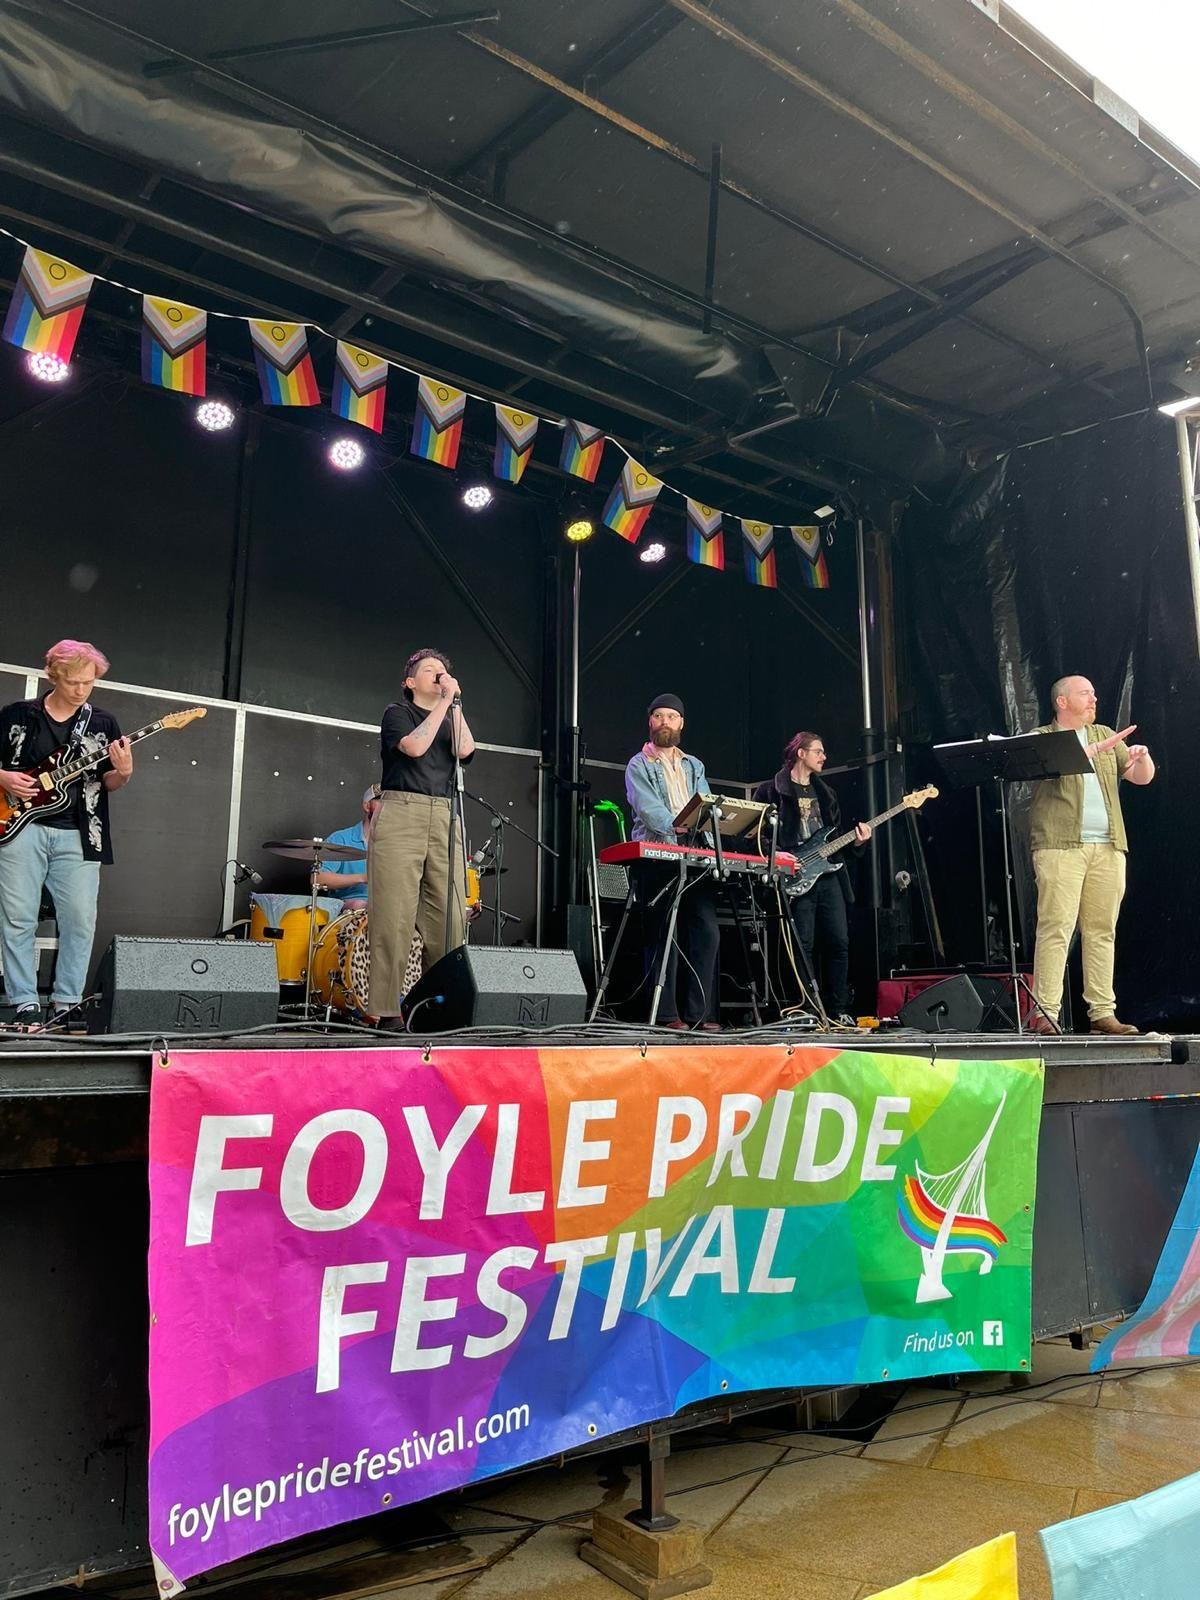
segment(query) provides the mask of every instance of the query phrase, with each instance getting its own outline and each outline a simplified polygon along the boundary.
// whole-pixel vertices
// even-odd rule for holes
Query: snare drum
[[[310,910],[310,897],[275,893],[251,893],[250,939],[254,941],[274,944],[280,983],[304,983],[308,957]],[[315,924],[318,934],[341,910],[340,901],[327,897],[317,897]]]

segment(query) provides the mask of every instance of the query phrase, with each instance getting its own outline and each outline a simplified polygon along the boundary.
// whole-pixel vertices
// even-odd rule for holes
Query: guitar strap
[[[92,708],[90,703],[85,703],[81,708],[72,729],[68,742],[71,749],[77,751],[81,748],[84,735],[89,725],[92,714]]]

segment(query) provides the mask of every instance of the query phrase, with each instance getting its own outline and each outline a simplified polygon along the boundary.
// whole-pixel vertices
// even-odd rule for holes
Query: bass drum
[[[313,971],[314,992],[326,1006],[369,1020],[374,1020],[368,1009],[370,956],[368,914],[364,908],[341,915],[323,929],[314,948]],[[414,933],[405,975],[404,992],[408,991],[421,976],[423,943],[419,933]]]

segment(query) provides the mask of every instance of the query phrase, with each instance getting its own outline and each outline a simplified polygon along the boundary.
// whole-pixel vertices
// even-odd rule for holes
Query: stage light
[[[836,515],[836,509],[831,505],[826,504],[816,509],[813,514],[819,519],[823,520]]]
[[[576,544],[585,542],[593,536],[595,529],[593,521],[587,516],[574,517],[565,525],[564,534],[567,541]]]
[[[229,429],[235,421],[235,414],[232,408],[224,402],[216,400],[208,400],[203,402],[196,408],[195,419],[199,425],[207,431],[215,432]]]
[[[366,459],[364,448],[355,440],[347,437],[336,440],[329,448],[328,459],[335,468],[342,471],[349,471],[359,468]]]
[[[27,367],[32,376],[40,381],[48,383],[59,383],[68,377],[70,369],[69,365],[58,356],[48,352],[33,352],[28,356]]]
[[[461,498],[465,507],[471,511],[478,512],[487,509],[492,503],[494,498],[492,490],[486,484],[476,483],[469,486],[463,490]]]
[[[640,560],[645,563],[656,563],[664,559],[667,553],[667,548],[662,542],[653,542],[644,548],[640,553]]]
[[[1186,398],[1161,405],[1157,408],[1163,416],[1173,417],[1183,413],[1189,413],[1200,409],[1200,397],[1187,397]]]

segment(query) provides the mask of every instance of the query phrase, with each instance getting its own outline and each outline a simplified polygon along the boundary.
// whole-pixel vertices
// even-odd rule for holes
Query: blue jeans
[[[53,989],[54,1004],[72,1005],[82,998],[90,961],[96,921],[100,863],[84,861],[79,832],[35,823],[30,823],[0,850],[0,946],[6,990],[10,1003],[17,1006],[38,1004],[35,940],[43,885],[48,888],[54,903],[59,942]]]

